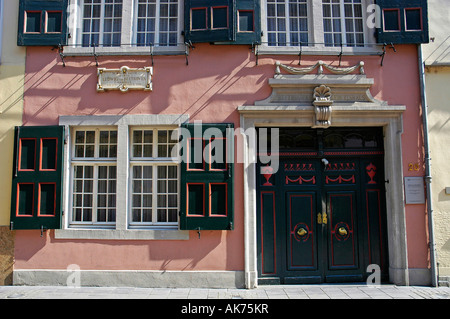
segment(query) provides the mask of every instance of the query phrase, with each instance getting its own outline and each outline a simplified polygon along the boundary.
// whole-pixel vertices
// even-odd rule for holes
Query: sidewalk
[[[81,287],[77,288],[62,286],[0,286],[0,299],[450,299],[450,287],[434,287],[384,285],[377,287],[370,287],[364,284],[322,284],[320,285],[308,285],[260,286],[255,289],[212,289],[190,288],[144,288],[122,287]]]

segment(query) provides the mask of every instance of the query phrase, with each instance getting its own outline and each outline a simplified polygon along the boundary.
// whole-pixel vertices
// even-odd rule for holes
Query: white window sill
[[[63,54],[66,56],[92,56],[94,53],[100,56],[110,55],[108,56],[122,55],[185,55],[189,53],[189,50],[183,45],[174,46],[166,47],[142,47],[132,46],[110,47],[95,47],[95,52],[93,47],[77,47],[68,45],[64,47]]]
[[[112,240],[189,240],[189,231],[173,229],[145,229],[126,230],[106,229],[64,229],[58,230],[55,230],[55,239],[89,239]]]
[[[270,46],[263,44],[265,45],[260,45],[257,49],[257,55],[299,55],[300,51],[302,55],[339,55],[341,52],[341,47],[326,47],[322,45],[310,46],[305,46],[300,48],[300,46]],[[374,46],[354,47],[342,47],[342,55],[379,55],[383,53],[383,47],[380,45],[372,45]]]

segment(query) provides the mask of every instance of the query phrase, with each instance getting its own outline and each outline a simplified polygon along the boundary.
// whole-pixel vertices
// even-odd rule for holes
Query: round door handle
[[[308,231],[304,228],[300,228],[297,232],[297,234],[301,237],[306,236],[304,235],[308,234]]]
[[[339,234],[342,236],[346,236],[348,233],[345,227],[340,227],[338,230]]]

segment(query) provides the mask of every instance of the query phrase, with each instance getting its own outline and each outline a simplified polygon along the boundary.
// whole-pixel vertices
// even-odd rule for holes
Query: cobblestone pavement
[[[320,285],[288,285],[260,286],[255,289],[224,289],[180,288],[144,288],[122,287],[89,287],[43,286],[0,286],[0,299],[450,299],[450,287],[431,287],[384,285],[373,287],[363,284],[322,284]]]

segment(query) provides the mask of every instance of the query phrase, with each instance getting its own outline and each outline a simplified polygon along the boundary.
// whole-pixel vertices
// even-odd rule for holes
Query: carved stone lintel
[[[364,63],[365,62],[361,61],[357,64],[353,66],[345,67],[338,67],[327,64],[322,61],[319,61],[314,65],[307,67],[298,68],[285,65],[278,61],[275,63],[276,67],[275,74],[281,74],[281,68],[290,74],[299,75],[303,75],[308,74],[318,68],[318,73],[319,75],[323,74],[323,70],[324,68],[334,74],[339,75],[351,74],[353,72],[359,69],[359,74],[364,76],[365,72],[364,67]]]
[[[315,110],[315,125],[312,127],[319,128],[326,128],[330,126],[331,122],[332,107],[333,102],[331,99],[332,94],[330,88],[324,85],[320,85],[314,89],[313,97],[314,99],[313,103]]]

